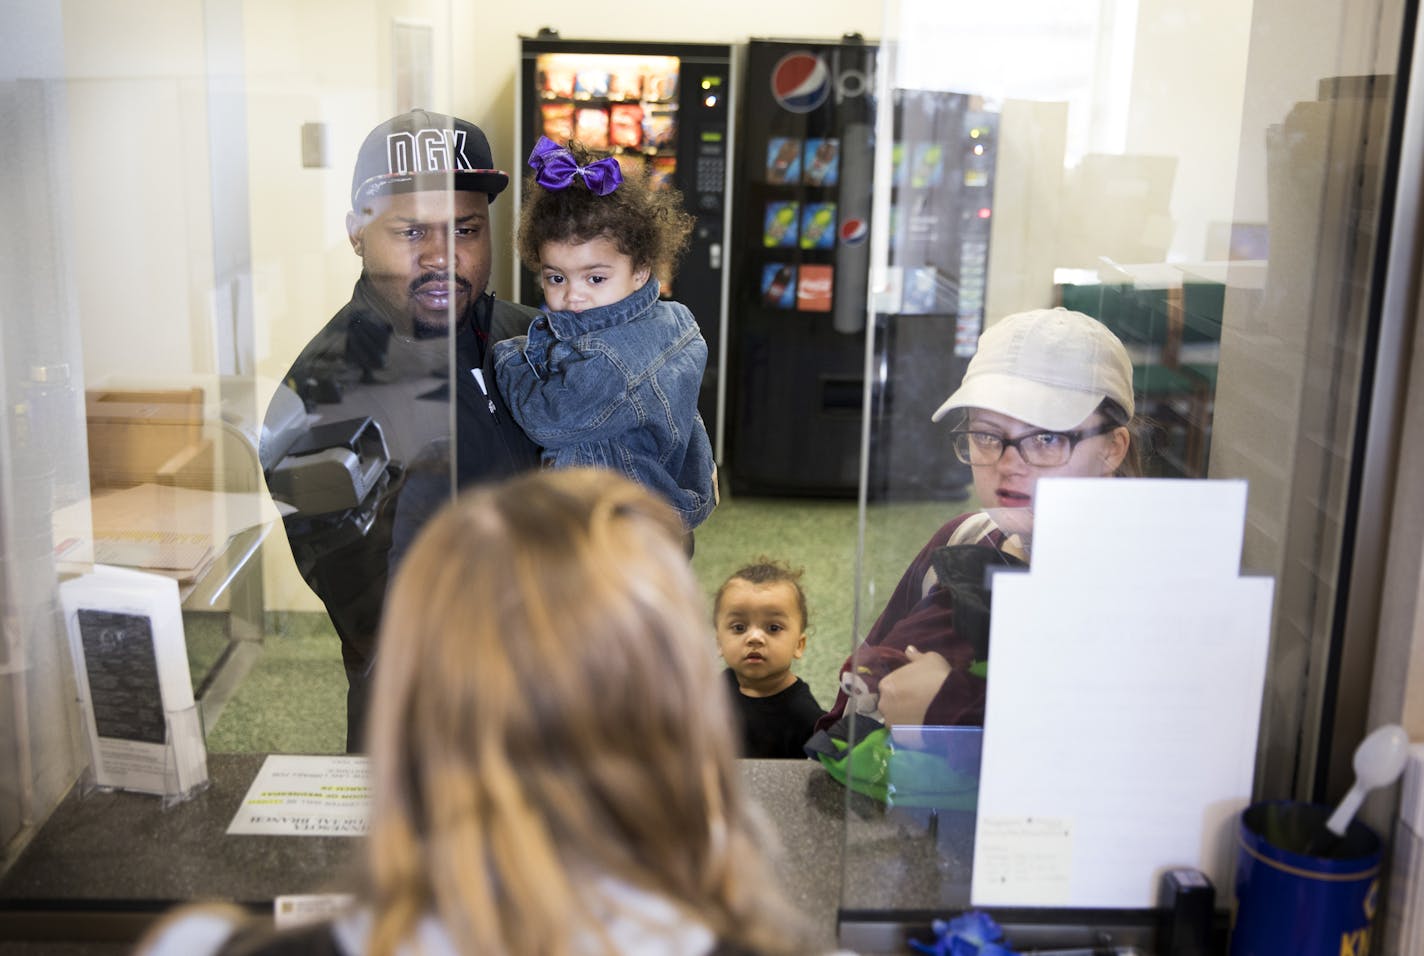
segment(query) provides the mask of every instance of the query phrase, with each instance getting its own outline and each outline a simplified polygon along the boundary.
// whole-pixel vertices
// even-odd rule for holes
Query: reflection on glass
[[[1328,78],[1356,53],[1354,38],[1307,42],[1287,70],[1314,99],[1301,103],[1260,79],[1284,64],[1252,36],[1296,33],[1290,13],[1270,6],[1173,22],[1138,4],[1043,4],[1031,14],[902,0],[886,4],[893,41],[881,47],[890,86],[877,95],[876,221],[883,238],[874,293],[866,499],[856,644],[835,710],[888,721],[900,755],[928,753],[908,725],[981,722],[989,656],[986,563],[952,562],[955,529],[986,527],[989,542],[1013,541],[1024,560],[1031,549],[1031,527],[1004,528],[1001,519],[1032,504],[1032,491],[1003,471],[1072,462],[1123,426],[1132,439],[1121,472],[1152,477],[1245,478],[1251,482],[1243,565],[1280,577],[1278,593],[1308,624],[1282,624],[1266,696],[1258,773],[1279,792],[1309,784],[1293,757],[1310,764],[1330,692],[1318,674],[1329,653],[1328,621],[1341,518],[1352,506],[1341,493],[1353,420],[1367,282],[1358,270],[1370,247],[1348,228],[1350,209],[1369,216],[1379,183],[1366,175],[1362,192],[1352,193],[1353,174],[1372,165],[1389,83]],[[941,803],[865,786],[850,795],[844,908],[855,910],[966,905],[975,823],[946,780]],[[990,355],[994,337],[1015,315],[1058,306],[1078,312],[1126,350],[1124,416],[1090,420],[1087,408],[1051,423],[982,401],[940,403],[974,386],[964,363]],[[920,555],[906,554],[905,500],[939,500],[940,514],[919,527]],[[1344,321],[1314,317],[1315,296],[1347,302]],[[890,832],[912,838],[892,867],[882,848]],[[1209,61],[1219,82],[1198,84],[1183,65]],[[1046,382],[1074,360],[1059,349],[1043,362]],[[896,716],[902,680],[913,704]],[[1352,132],[1330,140],[1331,119]],[[1307,421],[1324,447],[1303,439]],[[1301,392],[1312,375],[1330,384]],[[965,688],[950,707],[949,682]],[[898,626],[911,635],[885,645]],[[869,812],[864,796],[885,804]]]
[[[1350,484],[1374,267],[1395,86],[1377,51],[1397,50],[1394,1],[1363,11],[1325,3],[1308,19],[1285,1],[1182,13],[1129,2],[1014,5],[1014,23],[938,0],[890,0],[887,38],[791,61],[778,88],[769,75],[801,43],[710,89],[754,116],[757,139],[720,140],[706,176],[721,186],[723,163],[751,164],[727,256],[745,253],[727,385],[733,491],[699,540],[698,571],[713,584],[762,551],[804,566],[812,628],[802,672],[825,703],[840,685],[836,667],[877,619],[933,531],[961,514],[1003,533],[1005,565],[1027,542],[979,488],[947,436],[963,423],[930,417],[960,383],[983,330],[1011,313],[1061,304],[1106,324],[1130,351],[1136,408],[1152,418],[1148,473],[1250,479],[1245,565],[1282,582],[1260,765],[1261,790],[1301,795],[1320,774],[1315,731],[1344,707],[1326,688]],[[7,402],[0,469],[0,603],[7,613],[0,677],[6,744],[0,762],[0,844],[42,821],[84,766],[54,589],[95,559],[148,567],[179,579],[192,680],[212,750],[332,750],[344,747],[345,648],[290,561],[294,551],[342,617],[370,618],[402,523],[449,492],[463,442],[452,400],[488,409],[459,336],[458,282],[413,311],[409,276],[397,264],[351,286],[367,259],[348,237],[349,175],[367,130],[389,112],[453,101],[447,4],[430,3],[434,60],[424,64],[405,42],[386,71],[351,55],[350,36],[306,29],[321,7],[206,3],[203,17],[172,18],[161,37],[117,9],[67,20],[20,5],[18,81],[3,85],[12,161],[0,195],[14,228],[0,264],[0,369]],[[848,907],[962,903],[973,820],[854,794],[870,836],[912,840],[853,869]],[[669,124],[647,99],[609,104],[609,142],[659,136]],[[820,497],[856,493],[866,374],[872,409],[863,551],[857,556],[854,506]],[[873,181],[890,296],[864,311]],[[286,461],[291,541],[274,534],[263,474]],[[783,124],[777,99],[845,107],[836,123]],[[347,300],[364,318],[353,350],[322,328]],[[555,103],[547,121],[574,128],[577,104]],[[889,86],[875,83],[877,57],[894,50]],[[346,486],[296,487],[325,468]],[[342,576],[341,533],[363,572]],[[351,24],[389,40],[390,23]],[[351,630],[358,675],[363,631]],[[447,230],[462,210],[433,216]]]
[[[962,438],[976,498],[987,509],[955,517],[934,534],[905,573],[862,644],[847,661],[841,694],[821,726],[840,747],[853,745],[867,733],[860,724],[870,719],[897,728],[919,725],[982,725],[989,662],[987,570],[992,566],[1022,567],[1028,562],[1036,487],[1041,479],[1135,474],[1133,369],[1125,347],[1105,326],[1085,314],[1058,309],[1039,309],[1006,316],[982,334],[962,382],[932,418],[958,417],[964,427],[945,436]],[[845,727],[835,722],[849,715]]]
[[[537,451],[512,419],[495,385],[491,342],[525,331],[533,313],[496,300],[486,291],[491,263],[489,204],[508,184],[508,175],[495,170],[485,134],[465,121],[416,109],[373,128],[357,154],[346,227],[362,270],[349,301],[303,349],[268,407],[263,438],[269,459],[268,484],[274,499],[292,507],[284,522],[299,571],[324,604],[338,634],[348,683],[347,748],[358,750],[387,583],[416,532],[457,487],[513,474],[537,464]]]

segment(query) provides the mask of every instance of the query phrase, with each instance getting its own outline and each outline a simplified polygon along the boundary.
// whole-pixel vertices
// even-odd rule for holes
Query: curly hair
[[[602,236],[614,241],[619,251],[631,258],[634,269],[666,267],[671,276],[686,249],[695,220],[683,207],[681,193],[674,188],[653,189],[645,169],[624,169],[624,179],[617,189],[603,197],[592,193],[578,177],[568,188],[553,191],[538,184],[532,173],[527,179],[517,238],[518,254],[527,268],[537,273],[542,268],[541,247],[550,242],[586,242]],[[602,156],[574,140],[567,147],[580,167],[595,161]]]
[[[801,568],[793,568],[784,563],[765,556],[758,556],[752,563],[739,569],[728,576],[715,594],[713,602],[713,618],[715,622],[719,612],[724,594],[731,583],[736,580],[742,580],[753,585],[761,586],[777,583],[788,583],[795,592],[803,631],[809,627],[809,617],[806,597],[800,582],[805,570]]]

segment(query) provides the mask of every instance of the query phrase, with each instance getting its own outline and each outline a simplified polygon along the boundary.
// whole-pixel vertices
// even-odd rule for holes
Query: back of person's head
[[[1077,427],[1097,411],[1110,422],[1128,429],[1131,445],[1118,474],[1139,476],[1142,471],[1139,433],[1146,428],[1135,416],[1132,360],[1119,338],[1102,322],[1083,313],[1058,307],[1015,313],[992,323],[981,335],[962,382],[931,417],[936,423],[954,411],[977,408],[1005,415],[1042,430],[1064,432]]]
[[[686,250],[695,221],[683,206],[681,193],[673,188],[654,188],[645,167],[632,167],[617,174],[618,185],[604,195],[590,189],[580,174],[569,176],[567,184],[556,187],[540,185],[538,171],[528,176],[517,238],[517,249],[523,263],[534,272],[541,270],[541,248],[548,242],[583,243],[603,236],[612,240],[622,254],[629,256],[635,269],[664,266],[673,271]],[[574,165],[581,169],[599,161],[598,155],[576,141],[555,149],[566,150]],[[538,168],[535,158],[529,162]]]
[[[369,853],[377,952],[390,952],[424,915],[438,916],[461,951],[548,955],[568,952],[570,935],[600,923],[588,891],[605,877],[661,895],[717,935],[769,952],[785,951],[777,923],[762,911],[775,899],[741,803],[729,714],[709,656],[699,588],[684,556],[681,523],[668,507],[637,485],[606,472],[574,469],[540,472],[456,499],[420,533],[402,565],[386,604],[369,731],[374,802]]]

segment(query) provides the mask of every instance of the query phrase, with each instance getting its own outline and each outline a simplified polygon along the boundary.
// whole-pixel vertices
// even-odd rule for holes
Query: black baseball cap
[[[433,190],[485,192],[491,200],[508,186],[509,175],[494,168],[488,139],[479,127],[458,118],[417,109],[397,116],[379,125],[368,134],[359,151],[352,182],[352,209],[359,209],[363,201],[378,195]]]

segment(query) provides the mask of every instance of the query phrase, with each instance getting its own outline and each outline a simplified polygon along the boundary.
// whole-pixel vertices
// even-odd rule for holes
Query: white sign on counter
[[[1044,480],[1037,485],[1031,571],[994,577],[991,652],[971,898],[974,905],[1134,908],[1155,906],[1159,874],[1170,867],[1198,867],[1224,892],[1228,891],[1235,820],[1251,797],[1274,581],[1239,574],[1247,486],[1236,481]]]
[[[367,757],[357,755],[274,755],[267,757],[227,830],[232,835],[329,836],[362,836],[366,833],[370,812],[370,789]]]
[[[177,582],[167,577],[131,569],[94,565],[92,571],[61,583],[60,593],[76,678],[76,691],[91,758],[94,785],[157,794],[168,800],[186,799],[209,782],[202,726],[194,699]]]

